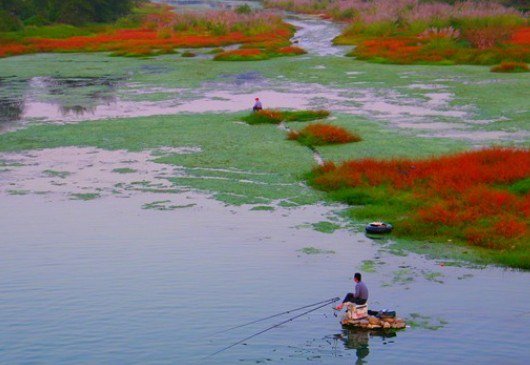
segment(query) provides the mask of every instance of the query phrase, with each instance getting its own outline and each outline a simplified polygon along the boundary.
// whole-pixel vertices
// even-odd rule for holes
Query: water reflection
[[[361,329],[344,329],[341,333],[336,335],[335,337],[343,342],[345,349],[350,350],[355,350],[357,358],[355,365],[367,364],[367,358],[370,353],[370,348],[369,344],[372,339],[376,339],[381,341],[385,344],[388,343],[388,339],[397,337],[396,331],[373,330]]]
[[[6,128],[14,122],[21,119],[24,109],[24,91],[20,82],[15,79],[9,78],[0,78],[0,131]]]
[[[98,106],[113,104],[117,102],[116,92],[122,83],[123,79],[111,77],[89,77],[69,78],[47,77],[34,77],[30,79],[6,78],[0,78],[0,132],[15,128],[29,119],[60,119],[67,116],[81,117],[89,113],[93,114]]]

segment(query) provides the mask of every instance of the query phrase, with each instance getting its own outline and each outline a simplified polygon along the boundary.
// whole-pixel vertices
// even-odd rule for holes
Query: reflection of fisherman
[[[262,104],[259,98],[255,98],[255,103],[253,107],[253,110],[254,112],[259,111],[263,109]]]
[[[362,282],[361,273],[354,273],[354,280],[356,284],[355,289],[355,293],[348,293],[341,304],[336,307],[337,310],[342,310],[344,303],[348,303],[347,302],[359,305],[363,305],[367,303],[368,297],[368,289],[366,285]]]

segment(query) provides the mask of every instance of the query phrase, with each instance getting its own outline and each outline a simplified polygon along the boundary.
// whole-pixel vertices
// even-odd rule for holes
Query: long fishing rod
[[[290,322],[305,315],[324,307],[337,301],[341,298],[337,297],[327,301],[326,303],[288,319],[279,323],[269,327],[254,334],[232,344],[213,353],[207,356],[206,358],[209,358],[238,345],[261,334],[278,327],[282,325]]]
[[[327,303],[331,301],[336,301],[337,298],[329,298],[331,299],[324,300],[319,302],[289,310],[279,313],[275,314],[259,319],[252,321],[239,325],[223,330],[214,333],[224,333],[229,331],[247,326],[253,324],[268,320],[269,319],[275,318],[283,315],[291,313],[296,312],[303,309],[310,308],[323,303]]]

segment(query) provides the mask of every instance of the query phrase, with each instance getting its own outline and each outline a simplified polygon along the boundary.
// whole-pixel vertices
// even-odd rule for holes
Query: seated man
[[[344,303],[349,302],[358,305],[363,305],[367,303],[368,297],[368,289],[366,285],[362,282],[362,278],[360,273],[354,273],[354,280],[356,284],[355,289],[355,293],[348,293],[344,299],[342,303],[335,308],[337,310],[342,310]]]
[[[262,104],[259,98],[255,98],[255,103],[253,107],[253,110],[254,112],[259,111],[263,109]]]

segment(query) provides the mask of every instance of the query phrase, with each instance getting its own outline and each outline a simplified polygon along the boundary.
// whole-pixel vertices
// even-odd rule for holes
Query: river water
[[[171,194],[139,192],[104,197],[88,201],[68,199],[64,186],[39,175],[45,167],[79,169],[74,182],[79,189],[114,183],[116,178],[95,166],[85,157],[91,155],[107,164],[129,158],[140,162],[142,175],[170,173],[139,153],[78,150],[79,158],[71,150],[43,151],[16,157],[29,166],[19,171],[3,171],[0,175],[0,364],[354,364],[440,364],[455,363],[478,364],[527,364],[530,332],[530,273],[430,259],[411,253],[395,252],[387,242],[368,238],[340,220],[336,221],[346,228],[327,233],[313,229],[313,223],[338,219],[334,213],[342,207],[319,205],[291,208],[276,207],[273,211],[252,210],[250,206],[226,206],[206,195],[185,189]],[[247,321],[342,294],[352,288],[352,273],[362,270],[371,295],[371,308],[392,308],[415,325],[388,338],[377,333],[344,331],[329,306],[209,358],[209,354],[268,326],[268,322],[228,332],[222,330]],[[121,79],[71,80],[57,84],[47,74],[30,82],[30,90],[76,87],[88,88],[97,105],[113,104],[114,90],[124,83]],[[297,18],[298,25],[318,29],[320,20]],[[313,46],[322,41],[312,34],[299,32],[300,45],[314,39]],[[79,121],[87,119],[86,110],[63,110],[62,115],[80,115]],[[315,46],[325,55],[341,55],[330,46]],[[35,105],[28,110],[44,114],[52,112]],[[2,116],[16,112],[22,107],[12,104]],[[11,89],[12,99],[25,87],[27,83]],[[19,128],[23,118],[11,118],[7,122]],[[26,193],[24,189],[49,192],[43,195]],[[1,159],[15,158],[4,154]]]

